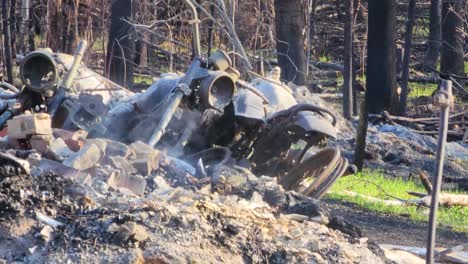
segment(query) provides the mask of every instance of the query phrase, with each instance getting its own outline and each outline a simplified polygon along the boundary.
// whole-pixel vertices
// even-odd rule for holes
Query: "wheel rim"
[[[288,172],[285,176],[280,179],[280,183],[286,190],[295,190],[301,193],[305,193],[308,191],[315,190],[329,175],[333,173],[339,164],[341,159],[339,148],[329,148],[319,152],[300,163]],[[315,180],[311,181],[313,177]]]

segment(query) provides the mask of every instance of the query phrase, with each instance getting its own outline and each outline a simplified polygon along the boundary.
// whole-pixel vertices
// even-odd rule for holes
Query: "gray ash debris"
[[[33,210],[38,209],[47,209],[57,207],[58,202],[63,199],[66,190],[70,185],[77,185],[69,180],[52,173],[45,173],[39,177],[35,177],[28,174],[7,175],[3,174],[0,175],[0,215],[4,218],[8,218],[15,217],[22,214],[29,213]]]
[[[184,263],[191,262],[216,263],[222,262],[233,263],[263,263],[308,262],[325,263],[329,261],[383,263],[382,258],[375,256],[360,239],[352,242],[346,234],[327,228],[327,219],[317,201],[293,192],[285,192],[274,178],[266,177],[254,178],[245,173],[240,173],[236,183],[224,178],[224,193],[214,191],[222,185],[211,183],[199,188],[185,188],[169,182],[160,176],[153,177],[153,186],[147,185],[144,196],[136,196],[131,193],[109,191],[105,196],[94,189],[94,184],[86,185],[49,172],[37,176],[23,175],[3,177],[1,188],[2,206],[0,226],[0,258],[10,262],[19,261],[25,263],[101,262],[134,263],[138,259],[150,262],[157,259],[161,263]],[[7,247],[5,243],[18,246],[14,249]],[[250,180],[238,185],[241,178]],[[227,188],[227,184],[235,185]]]

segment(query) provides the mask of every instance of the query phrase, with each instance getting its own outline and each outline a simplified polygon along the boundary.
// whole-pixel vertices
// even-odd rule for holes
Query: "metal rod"
[[[200,40],[199,25],[200,21],[199,21],[197,12],[196,8],[190,0],[184,0],[184,2],[188,5],[191,10],[192,14],[192,22],[193,26],[192,30],[193,36],[193,41],[194,57],[200,57],[201,55],[201,47]]]
[[[73,82],[75,78],[79,67],[83,58],[85,51],[87,47],[87,41],[83,40],[79,42],[79,43],[77,48],[75,52],[74,59],[71,67],[66,76],[63,80],[58,90],[55,94],[52,101],[49,104],[48,108],[49,108],[48,112],[53,118],[61,105],[66,98],[67,94],[66,92],[70,90]]]
[[[159,141],[164,133],[176,110],[184,96],[183,92],[179,90],[176,90],[171,96],[167,107],[160,122],[159,122],[158,126],[155,130],[148,143],[149,145],[154,147]]]
[[[449,80],[441,80],[440,89],[436,98],[437,101],[441,109],[441,113],[438,140],[438,145],[433,178],[433,189],[431,201],[429,220],[428,237],[427,243],[426,258],[426,264],[434,264],[434,252],[436,233],[437,211],[438,207],[443,171],[446,143],[448,129],[449,113],[449,108],[452,102],[453,104],[452,87],[452,82]]]
[[[167,106],[161,119],[157,127],[148,142],[148,144],[154,147],[159,141],[164,133],[175,112],[180,104],[184,96],[188,96],[191,92],[190,86],[192,82],[196,77],[199,73],[201,62],[199,59],[195,59],[192,63],[184,76],[180,80],[174,92],[170,96],[168,100]]]
[[[80,65],[87,47],[87,41],[83,40],[78,44],[78,45],[77,49],[74,55],[74,58],[73,63],[65,78],[64,78],[62,83],[61,86],[66,89],[70,89],[75,77],[76,77],[77,71]]]

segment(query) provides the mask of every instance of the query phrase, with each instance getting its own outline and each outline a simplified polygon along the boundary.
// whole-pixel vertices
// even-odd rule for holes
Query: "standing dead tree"
[[[436,68],[439,56],[441,45],[441,38],[442,34],[441,28],[442,6],[442,0],[431,0],[430,14],[429,23],[429,35],[427,43],[428,47],[424,63],[427,68]]]
[[[344,79],[343,88],[343,113],[345,118],[350,119],[353,113],[353,91],[352,93],[353,85],[353,44],[352,46],[353,38],[353,0],[345,0],[345,9],[346,13],[344,29],[344,68],[343,75]]]
[[[404,53],[402,73],[402,78],[401,87],[402,87],[398,112],[401,115],[405,115],[406,111],[408,90],[409,72],[412,41],[414,22],[415,18],[415,14],[416,0],[409,0],[407,17],[406,26],[405,40]]]
[[[7,77],[9,82],[12,82],[13,78],[12,61],[11,37],[10,19],[9,21],[10,16],[8,0],[2,0],[2,14],[3,22],[2,20],[4,39],[5,60]]]
[[[306,85],[306,56],[304,48],[304,43],[303,28],[305,28],[305,21],[303,13],[303,5],[301,0],[275,0],[276,37],[277,39],[277,56],[278,62],[282,69],[282,78],[287,81],[291,81],[297,85]]]
[[[389,110],[391,113],[395,113],[398,104],[396,74],[396,53],[395,38],[396,26],[395,22],[396,18],[396,5],[395,0],[369,0],[369,12],[368,23],[369,27],[368,38],[367,69],[367,81],[366,96],[367,110],[371,113],[380,113],[385,110]]]
[[[464,9],[464,0],[448,0],[443,2],[443,10],[442,35],[443,43],[442,43],[440,71],[445,74],[455,75],[460,77],[464,77],[464,43],[465,45],[464,26],[462,16],[459,12]],[[463,83],[463,79],[458,77],[457,83]],[[464,84],[460,86],[464,88]]]
[[[109,39],[107,51],[107,63],[106,68],[109,78],[119,84],[125,87],[133,87],[133,76],[135,45],[133,38],[133,26],[127,22],[132,16],[133,5],[133,0],[117,0],[112,4],[111,11],[111,24],[109,32]]]

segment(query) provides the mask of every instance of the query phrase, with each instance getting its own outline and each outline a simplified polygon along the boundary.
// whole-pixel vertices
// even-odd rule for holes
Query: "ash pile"
[[[81,43],[75,56],[53,53],[49,50],[37,51],[27,55],[20,64],[21,87],[1,82],[0,145],[0,260],[19,263],[108,262],[125,263],[201,263],[238,262],[382,263],[386,262],[380,249],[361,235],[360,230],[342,218],[330,215],[319,200],[339,177],[353,173],[355,169],[342,154],[339,147],[326,148],[326,138],[337,138],[337,117],[330,111],[315,104],[297,102],[291,89],[279,81],[279,69],[275,68],[268,77],[259,76],[250,83],[240,80],[240,75],[224,52],[218,51],[208,58],[195,58],[184,74],[166,74],[146,91],[135,94],[115,84],[86,67],[81,61],[86,44]]]

